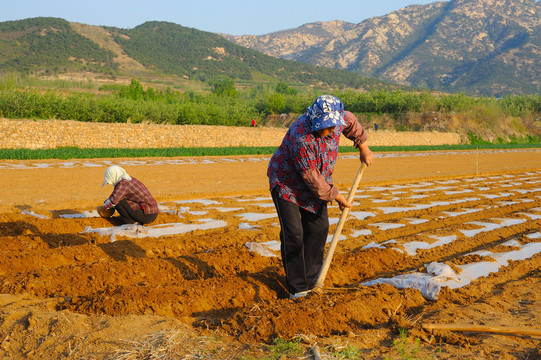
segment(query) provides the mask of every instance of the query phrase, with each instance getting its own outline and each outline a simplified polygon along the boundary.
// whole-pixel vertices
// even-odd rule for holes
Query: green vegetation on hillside
[[[101,48],[94,42],[72,30],[69,23],[63,19],[42,17],[16,21],[0,22],[0,71],[16,71],[26,73],[39,71],[48,74],[70,71],[90,71],[102,73],[112,73],[118,69],[118,65],[112,61],[114,57],[112,53]]]
[[[300,86],[324,86],[330,88],[362,88],[367,89],[371,87],[404,88],[390,83],[353,74],[347,71],[316,67],[292,61],[274,58],[229,42],[219,35],[167,22],[147,22],[132,29],[122,29],[111,27],[98,27],[116,41],[115,46],[106,46],[106,40],[89,37],[77,32],[78,27],[60,18],[40,17],[16,21],[0,22],[0,71],[45,75],[54,75],[70,73],[78,73],[85,76],[106,75],[111,79],[128,76],[133,77],[134,71],[141,77],[169,77],[174,82],[190,81],[194,83],[201,82],[207,83],[228,78],[253,83],[282,81]],[[119,66],[119,55],[126,56],[143,65],[144,69],[128,70]],[[117,53],[111,52],[113,47]]]

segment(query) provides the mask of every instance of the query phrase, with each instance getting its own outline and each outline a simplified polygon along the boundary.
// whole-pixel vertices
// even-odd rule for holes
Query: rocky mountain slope
[[[518,93],[540,93],[541,86],[541,4],[533,0],[450,0],[419,6],[409,6],[384,16],[367,19],[357,25],[340,21],[307,24],[298,28],[260,36],[226,36],[229,40],[271,55],[325,67],[348,70],[365,76],[376,76],[382,79],[409,85],[454,92],[463,91],[468,93],[500,96]]]

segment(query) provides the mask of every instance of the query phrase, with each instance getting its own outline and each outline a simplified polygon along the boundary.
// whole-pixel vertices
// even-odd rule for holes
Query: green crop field
[[[277,147],[240,147],[186,148],[159,148],[137,149],[84,149],[73,147],[65,147],[67,148],[45,149],[0,149],[0,159],[21,160],[52,159],[80,159],[103,158],[133,158],[156,157],[188,157],[211,156],[231,156],[254,155],[272,155]],[[484,144],[474,145],[470,144],[452,145],[428,146],[375,146],[370,148],[375,152],[401,152],[424,151],[453,150],[499,149],[541,148],[541,143],[528,143],[516,144],[506,143],[504,144]],[[339,149],[339,153],[351,153],[357,151],[353,146],[344,146]]]

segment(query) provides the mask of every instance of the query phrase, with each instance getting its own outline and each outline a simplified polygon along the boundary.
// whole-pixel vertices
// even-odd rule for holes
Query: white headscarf
[[[132,179],[131,178],[123,168],[119,166],[115,165],[113,165],[106,169],[104,176],[104,181],[102,185],[102,187],[107,184],[110,184],[114,186],[120,181],[122,180],[126,180],[130,181]]]

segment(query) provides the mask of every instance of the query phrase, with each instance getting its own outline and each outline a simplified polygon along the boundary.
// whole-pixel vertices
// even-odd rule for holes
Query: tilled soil
[[[279,253],[270,249],[271,257],[249,250],[248,244],[268,245],[279,239],[279,226],[266,185],[266,157],[253,157],[156,161],[151,159],[20,162],[0,163],[2,190],[0,222],[0,334],[0,358],[12,359],[81,358],[97,359],[144,358],[166,354],[172,358],[278,358],[276,338],[300,344],[301,353],[284,353],[288,358],[311,358],[313,345],[318,345],[324,358],[343,358],[354,353],[357,358],[404,358],[415,353],[418,358],[541,359],[540,336],[522,335],[520,329],[541,329],[540,253],[541,205],[541,156],[537,150],[516,151],[415,153],[380,156],[365,173],[326,278],[324,291],[298,300],[288,300]],[[141,232],[108,233],[91,231],[117,227],[90,212],[112,189],[99,187],[105,166],[116,162],[147,184],[163,209],[156,221]],[[364,285],[368,281],[415,273],[426,274],[429,263],[447,264],[458,276],[471,265],[499,264],[491,272],[457,288],[442,286],[435,299],[429,299],[416,288],[401,288],[388,284]],[[422,326],[433,323],[515,327],[515,334],[426,330]],[[359,164],[355,156],[340,156],[334,181],[346,192]],[[332,235],[341,212],[334,203],[329,209]],[[174,224],[183,230],[154,237],[152,231],[172,229]],[[499,256],[509,256],[509,261],[496,262]],[[513,256],[522,251],[528,256]]]

